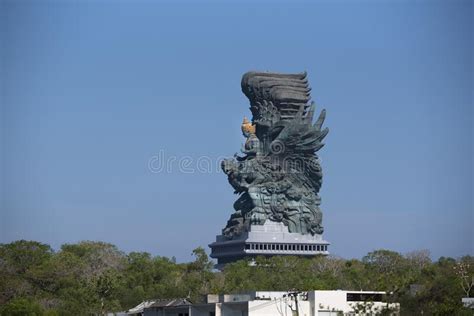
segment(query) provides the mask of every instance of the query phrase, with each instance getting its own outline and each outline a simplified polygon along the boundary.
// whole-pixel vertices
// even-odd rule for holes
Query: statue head
[[[245,116],[244,118],[241,127],[243,135],[246,137],[248,137],[256,132],[256,127],[250,122],[248,120]]]

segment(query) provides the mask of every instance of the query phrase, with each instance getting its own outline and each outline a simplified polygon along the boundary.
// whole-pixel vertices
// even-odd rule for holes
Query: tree
[[[120,275],[115,270],[111,269],[101,274],[95,281],[92,285],[96,294],[97,294],[100,300],[101,310],[101,315],[106,315],[106,311],[119,311],[121,307],[119,302],[115,298],[114,291],[118,289],[120,285]]]
[[[370,273],[366,267],[366,265],[360,261],[355,259],[353,259],[345,262],[344,268],[342,272],[341,283],[339,288],[355,290],[369,290],[375,287],[372,281],[373,277],[370,276]]]
[[[207,294],[210,288],[210,283],[213,275],[212,272],[213,263],[210,261],[208,256],[205,251],[201,246],[193,250],[192,254],[195,258],[195,260],[186,266],[186,272],[183,279],[183,282],[187,287],[189,291],[188,294],[193,301],[198,301],[202,299],[202,295]]]
[[[251,290],[272,290],[277,291],[326,289],[381,290],[395,293],[387,298],[389,302],[401,302],[401,315],[472,315],[472,311],[463,307],[460,300],[464,296],[472,296],[474,268],[473,256],[466,256],[458,260],[442,257],[431,263],[428,251],[417,251],[404,255],[388,250],[377,250],[369,253],[361,260],[319,256],[309,259],[291,256],[257,257],[254,265],[245,259],[226,265],[222,272],[212,271],[213,264],[202,247],[193,249],[193,262],[177,264],[175,260],[142,252],[132,252],[126,255],[115,246],[107,243],[90,241],[63,245],[60,251],[54,252],[49,245],[23,240],[0,245],[0,315],[80,315],[103,314],[107,311],[125,310],[147,299],[185,297],[190,297],[192,301],[199,302],[204,293],[233,293]],[[418,284],[418,291],[410,292],[410,284]]]
[[[84,262],[82,274],[87,279],[92,279],[100,277],[102,274],[111,269],[122,270],[125,263],[125,254],[118,250],[116,246],[108,243],[100,242],[84,241],[77,244],[66,244],[61,247],[61,252],[74,254]]]
[[[39,265],[53,256],[53,249],[48,245],[34,241],[19,240],[8,244],[0,244],[0,257],[3,259],[0,264],[3,271],[10,273],[22,274],[27,272],[29,268]]]
[[[407,253],[405,256],[409,263],[409,266],[416,270],[420,271],[424,268],[428,267],[431,264],[430,251],[426,249],[422,249],[424,250],[418,250]]]
[[[363,257],[362,261],[366,266],[368,270],[368,276],[374,280],[374,290],[380,290],[397,292],[405,288],[406,289],[412,281],[409,271],[409,267],[408,262],[402,255],[397,252],[381,249],[369,253]]]
[[[0,309],[0,315],[5,316],[42,316],[44,313],[44,311],[39,304],[31,300],[24,298],[15,298],[10,301],[2,307]]]
[[[472,290],[474,286],[474,258],[470,256],[465,256],[460,259],[456,264],[454,268],[456,274],[459,279],[459,283],[465,294],[465,297],[470,297]]]
[[[34,283],[36,279],[32,274],[32,270],[46,262],[53,256],[53,251],[50,246],[45,244],[34,241],[19,240],[8,244],[0,244],[0,277],[2,281],[0,284],[0,305],[15,297],[24,296],[26,297],[34,295],[37,290]]]

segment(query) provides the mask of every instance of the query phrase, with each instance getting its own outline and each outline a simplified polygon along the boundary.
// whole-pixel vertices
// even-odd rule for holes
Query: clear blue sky
[[[473,254],[473,1],[347,1],[302,2],[236,1],[223,4],[216,2],[107,1],[1,1],[1,6],[1,210],[0,243],[27,238],[51,244],[56,249],[63,243],[85,240],[105,240],[126,251],[147,251],[157,255],[174,256],[180,261],[189,260],[192,249],[212,242],[230,216],[235,196],[223,172],[184,173],[172,167],[171,172],[153,173],[148,169],[149,159],[163,150],[166,157],[217,158],[235,154],[244,141],[239,131],[242,118],[250,115],[247,100],[240,90],[241,75],[250,69],[286,72],[308,71],[314,102],[327,109],[326,125],[331,129],[320,155],[325,176],[321,195],[326,239],[332,243],[331,253],[348,258],[358,258],[375,249],[386,248],[404,253],[418,249],[429,249],[434,257]]]

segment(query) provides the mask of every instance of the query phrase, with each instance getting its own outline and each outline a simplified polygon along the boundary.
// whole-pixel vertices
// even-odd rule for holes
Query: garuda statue
[[[244,117],[242,131],[246,139],[241,155],[235,154],[234,159],[225,159],[222,163],[222,169],[227,174],[229,182],[239,196],[234,205],[235,210],[223,231],[223,235],[230,239],[249,229],[250,225],[262,225],[267,221],[280,222],[287,226],[290,233],[313,234],[323,234],[319,192],[322,182],[322,171],[316,152],[324,145],[322,141],[328,132],[327,128],[322,129],[326,110],[321,111],[319,117],[313,125],[313,118],[315,107],[314,101],[310,103],[310,89],[306,73],[294,74],[283,74],[263,72],[248,72],[243,76],[241,84],[243,93],[248,97],[253,118],[251,123]]]

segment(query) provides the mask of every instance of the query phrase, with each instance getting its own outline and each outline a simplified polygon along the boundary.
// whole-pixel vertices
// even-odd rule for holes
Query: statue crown
[[[255,124],[254,126],[251,122],[247,121],[249,120],[245,117],[244,118],[241,127],[243,133],[254,134],[255,134],[256,130]]]

